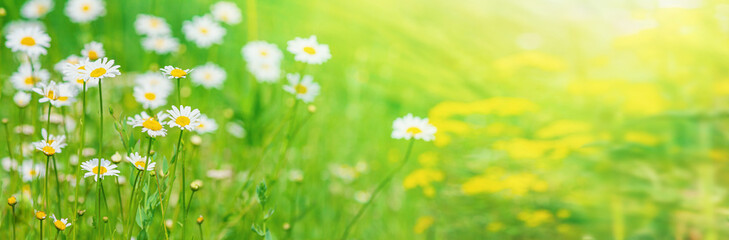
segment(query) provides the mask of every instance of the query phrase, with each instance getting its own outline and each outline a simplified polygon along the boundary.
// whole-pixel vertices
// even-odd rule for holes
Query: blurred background
[[[182,91],[185,98],[221,125],[216,134],[205,136],[193,176],[206,181],[206,192],[194,208],[206,215],[207,231],[223,240],[252,235],[249,226],[259,213],[234,217],[253,193],[240,186],[263,179],[248,173],[264,140],[284,115],[291,103],[278,85],[258,85],[247,72],[239,50],[249,40],[265,40],[285,49],[287,40],[312,35],[331,47],[332,59],[306,69],[322,86],[322,93],[313,104],[317,109],[293,144],[288,168],[303,170],[304,180],[296,189],[287,181],[272,189],[279,214],[271,220],[275,235],[304,239],[332,239],[339,234],[376,185],[400,161],[408,142],[390,139],[392,120],[408,113],[428,118],[439,129],[434,142],[416,142],[413,158],[364,215],[350,236],[360,239],[729,239],[729,208],[726,196],[728,148],[729,66],[724,59],[729,52],[729,2],[709,0],[545,0],[523,1],[492,0],[308,1],[258,0],[234,1],[243,11],[243,23],[227,27],[224,43],[204,50],[185,40],[181,32],[182,21],[207,13],[213,1],[106,1],[107,15],[88,25],[72,24],[61,10],[65,1],[55,0],[56,8],[43,20],[52,39],[48,55],[40,59],[46,69],[70,54],[78,54],[85,43],[93,40],[103,42],[108,56],[121,65],[122,76],[104,85],[116,113],[128,116],[142,110],[131,95],[132,76],[165,65],[192,67],[211,61],[223,66],[229,75],[222,90],[209,90],[189,85]],[[143,50],[132,23],[139,12],[164,17],[181,43],[179,52],[159,57]],[[0,117],[13,116],[12,87],[6,80],[19,65],[8,48],[2,48],[0,62],[2,86]],[[17,9],[23,1],[4,0],[3,24],[20,18]],[[291,220],[286,213],[295,206],[303,212],[292,234],[282,227]],[[232,169],[235,177],[221,180],[209,177],[209,170]],[[294,69],[293,57],[286,52],[283,71]],[[229,122],[244,127],[245,137],[231,132]],[[113,135],[106,140],[121,149]]]

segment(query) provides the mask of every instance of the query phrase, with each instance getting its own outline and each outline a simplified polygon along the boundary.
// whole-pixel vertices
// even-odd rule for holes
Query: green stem
[[[47,214],[49,212],[48,209],[48,179],[50,176],[50,171],[49,173],[50,167],[50,156],[47,155],[45,172],[44,185],[43,195],[44,203],[44,210]]]
[[[384,179],[379,184],[372,194],[372,195],[364,205],[359,209],[357,213],[347,226],[340,240],[345,240],[350,232],[352,227],[356,224],[357,221],[362,215],[369,205],[370,206],[378,194],[407,163],[413,147],[415,139],[411,139],[404,158],[401,164],[394,170]]]
[[[202,224],[198,224],[199,228],[200,238],[200,240],[203,240],[204,239],[203,235]]]
[[[52,158],[53,159],[53,163],[54,173],[56,176],[57,188],[56,186],[57,203],[59,218],[63,217],[62,216],[62,209],[61,204],[62,200],[60,192],[61,185],[60,182],[60,178],[58,174],[57,167],[57,162],[54,154]]]
[[[134,203],[134,197],[136,193],[136,189],[139,182],[139,178],[142,172],[138,170],[136,177],[134,178],[133,187],[132,189],[128,207],[130,212],[129,215],[130,216],[127,220],[127,224],[124,225],[128,227],[123,230],[128,231],[127,235],[131,234],[131,229],[133,225],[132,219],[135,218]]]
[[[12,210],[12,239],[15,240],[16,238],[16,226],[15,207],[13,206],[11,206]]]
[[[180,106],[182,105],[181,98],[181,82],[180,78],[175,79],[177,80],[177,102]]]
[[[191,205],[191,201],[192,202],[195,191],[193,191],[190,196],[189,200],[187,204],[187,207],[185,211],[185,214],[186,216],[189,211]]]
[[[182,157],[182,164],[181,169],[182,173],[181,180],[181,190],[182,194],[181,198],[182,202],[182,210],[186,209],[186,204],[185,199],[186,195],[185,176],[185,159],[186,158]],[[186,227],[185,223],[187,219],[187,211],[184,211],[183,213],[182,230],[181,234],[183,235],[182,239],[184,239]],[[183,134],[183,130],[181,130],[180,136],[184,135]],[[178,143],[178,147],[179,145],[181,143]]]
[[[129,223],[130,221],[129,230],[129,237],[131,235],[133,226],[133,222],[136,217],[136,211],[133,209],[136,209],[136,203],[138,202],[134,197],[136,191],[132,193],[133,195],[132,199],[133,205],[130,203],[132,213],[130,214],[130,218]],[[149,138],[147,149],[147,152],[144,169],[140,170],[138,170],[139,174],[146,175],[146,167],[149,165],[149,161],[151,157],[151,149],[154,138],[150,137]],[[143,188],[145,183],[146,183],[147,177],[143,176],[139,188]],[[146,201],[146,196],[145,198],[145,203]],[[138,174],[137,179],[139,176]],[[135,168],[136,170],[136,165]]]
[[[102,239],[103,230],[101,224],[101,171],[100,172],[101,166],[102,157],[103,134],[103,95],[102,80],[100,79],[98,80],[99,100],[99,120],[98,143],[98,149],[97,153],[98,157],[97,180],[98,181],[97,186],[97,198],[99,202],[97,204],[97,219],[100,223],[96,225],[97,231],[97,236]]]
[[[81,165],[80,163],[82,158],[82,150],[85,145],[85,131],[86,97],[86,84],[85,80],[83,84],[82,97],[82,113],[80,119],[80,146],[77,151],[77,155],[79,159],[77,163],[76,180],[75,190],[74,211],[74,225],[78,226],[78,205],[79,193],[78,189],[80,188],[81,170]],[[73,235],[72,239],[75,240],[76,238],[77,227],[73,227]]]
[[[122,218],[122,222],[124,222],[123,205],[122,199],[121,196],[121,186],[119,182],[118,178],[119,177],[115,178],[115,182],[117,187],[117,191],[119,206],[119,213],[120,213]]]

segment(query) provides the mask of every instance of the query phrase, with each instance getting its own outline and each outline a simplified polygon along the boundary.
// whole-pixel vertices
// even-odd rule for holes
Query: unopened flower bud
[[[11,197],[7,199],[8,205],[13,206],[17,204],[17,198],[16,200],[15,196],[11,196]]]
[[[111,156],[111,161],[116,164],[120,163],[122,160],[122,156],[117,152],[115,152],[115,154]]]
[[[35,211],[35,216],[37,219],[42,221],[42,220],[46,219],[47,216],[45,212],[41,211]]]
[[[108,222],[109,218],[107,216],[103,216],[105,217],[102,217],[102,219],[105,223]]]
[[[317,109],[315,105],[309,105],[307,108],[307,110],[311,113],[315,113]]]
[[[193,135],[190,139],[191,143],[194,145],[199,146],[202,142],[202,138],[198,135]]]
[[[3,124],[8,124],[9,123],[9,119],[7,118],[3,118],[2,121]]]
[[[203,182],[200,180],[195,180],[191,182],[190,187],[193,192],[197,191],[201,189],[203,185]]]
[[[85,214],[86,210],[78,210],[77,213],[78,216],[83,216]]]
[[[202,224],[204,220],[203,216],[201,214],[196,220],[198,224]]]

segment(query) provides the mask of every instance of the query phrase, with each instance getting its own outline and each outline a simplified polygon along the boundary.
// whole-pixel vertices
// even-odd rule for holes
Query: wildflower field
[[[569,1],[443,0],[364,1],[196,0],[2,0],[0,6],[3,45],[0,49],[0,197],[8,202],[0,209],[0,239],[585,239],[729,239],[728,177],[722,174],[729,166],[729,64],[722,60],[729,56],[729,2],[710,0]]]

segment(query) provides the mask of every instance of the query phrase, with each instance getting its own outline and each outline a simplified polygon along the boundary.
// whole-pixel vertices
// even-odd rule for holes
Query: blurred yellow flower
[[[430,183],[434,182],[438,182],[443,181],[444,175],[440,170],[422,168],[414,171],[404,178],[403,185],[405,189],[410,189],[420,186],[423,190],[423,192],[426,196],[431,197],[435,195],[435,190]]]
[[[423,216],[418,218],[414,227],[413,230],[416,234],[420,234],[424,232],[429,228],[431,227],[435,220],[434,217],[430,216]]]
[[[543,224],[553,222],[554,218],[553,214],[547,210],[543,210],[527,211],[526,210],[520,212],[517,216],[518,219],[524,222],[525,225],[529,227],[537,227]]]
[[[500,231],[504,228],[504,224],[500,222],[492,222],[487,225],[486,229],[491,232],[496,232]]]
[[[583,133],[591,130],[592,126],[590,123],[582,121],[570,120],[560,120],[553,122],[540,129],[536,133],[537,138],[550,138],[559,137],[576,133]]]
[[[558,57],[535,51],[528,52],[523,52],[497,59],[494,63],[495,67],[503,74],[509,77],[523,68],[529,67],[551,72],[556,72],[563,71],[566,67],[566,63]]]
[[[505,175],[501,170],[487,170],[487,172],[481,175],[470,178],[466,182],[461,185],[461,191],[467,195],[474,195],[482,193],[493,193],[508,190],[510,194],[517,196],[523,196],[530,192],[544,192],[548,190],[549,184],[545,181],[540,179],[535,175],[531,173],[520,173],[509,175]]]
[[[624,140],[628,142],[636,143],[649,146],[653,146],[657,145],[660,141],[660,139],[656,136],[652,134],[644,132],[634,131],[630,131],[625,133]]]

